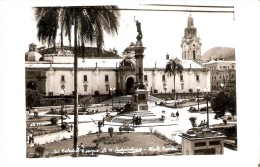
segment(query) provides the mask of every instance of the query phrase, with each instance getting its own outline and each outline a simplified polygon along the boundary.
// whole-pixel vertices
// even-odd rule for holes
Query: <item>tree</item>
[[[84,7],[56,7],[52,8],[44,7],[36,7],[35,15],[39,23],[41,20],[46,18],[48,20],[49,26],[44,24],[45,28],[40,29],[42,34],[49,32],[46,30],[53,30],[53,34],[57,33],[56,29],[51,26],[50,20],[54,20],[56,26],[57,21],[60,23],[61,27],[65,29],[65,35],[68,35],[70,41],[72,25],[74,27],[74,141],[73,139],[74,150],[78,149],[77,148],[78,134],[78,110],[77,106],[78,104],[77,81],[77,69],[78,65],[77,63],[78,51],[78,47],[84,43],[88,43],[93,44],[94,40],[96,42],[97,48],[98,53],[102,52],[102,47],[104,43],[104,36],[103,32],[114,35],[117,31],[119,24],[118,18],[120,13],[117,6],[88,6]],[[55,41],[54,34],[51,39]],[[54,15],[50,15],[49,13],[55,13]]]
[[[225,115],[225,112],[228,111],[232,114],[232,116],[236,115],[236,90],[233,88],[225,88],[216,95],[216,97],[212,99],[211,104],[212,109],[217,113],[217,115],[221,116]]]
[[[87,107],[95,102],[95,98],[91,96],[86,96],[88,97],[85,97],[81,99],[80,99],[79,103],[85,107]]]
[[[29,107],[30,108],[34,106],[40,106],[44,103],[43,100],[43,96],[39,91],[30,89],[27,89],[26,92],[26,107]]]
[[[233,88],[231,88],[231,90],[230,88],[228,92],[227,90],[228,94],[229,104],[227,109],[232,115],[233,116],[237,114],[236,111],[237,113],[236,107],[237,109],[236,100],[236,90]]]
[[[43,7],[45,8],[36,8],[35,15],[36,20],[37,24],[37,36],[38,40],[42,42],[43,44],[46,43],[48,44],[48,48],[49,47],[53,45],[55,50],[56,46],[55,42],[57,34],[59,19],[59,12],[57,8],[49,8]]]
[[[176,74],[180,74],[182,73],[184,69],[181,63],[181,60],[177,58],[173,59],[169,59],[169,60],[166,65],[165,72],[165,73],[169,73],[170,77],[171,76],[173,75],[174,81],[174,100],[175,98],[175,93],[176,95],[175,86],[175,80]]]

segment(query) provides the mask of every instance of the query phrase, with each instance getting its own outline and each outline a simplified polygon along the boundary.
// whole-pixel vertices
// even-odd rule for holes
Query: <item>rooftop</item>
[[[223,135],[223,134],[206,127],[194,127],[194,128],[187,130],[187,132],[186,133],[182,133],[180,136],[183,138],[190,140],[198,140],[208,138],[222,138],[227,137]]]

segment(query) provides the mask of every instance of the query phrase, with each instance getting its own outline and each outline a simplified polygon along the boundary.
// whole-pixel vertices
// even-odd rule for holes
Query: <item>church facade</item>
[[[174,88],[173,77],[164,72],[169,58],[167,54],[165,59],[159,62],[148,59],[149,55],[144,54],[147,59],[144,59],[143,64],[143,82],[150,94],[170,93],[174,92],[183,93],[196,92],[198,87],[202,90],[206,88],[209,90],[211,87],[210,72],[204,65],[199,62],[201,55],[201,45],[200,40],[197,36],[197,30],[193,26],[193,19],[190,15],[188,19],[188,24],[181,43],[182,51],[182,64],[185,70],[180,74],[176,74],[175,87],[176,91]],[[126,95],[131,94],[131,90],[136,80],[135,71],[136,61],[132,52],[117,58],[78,58],[78,93],[81,95],[110,94],[110,87],[119,95]],[[74,87],[73,83],[74,75],[74,54],[68,51],[66,52],[59,50],[57,54],[45,54],[39,57],[35,44],[29,45],[29,50],[25,55],[25,64],[26,78],[25,80],[26,88],[38,90],[47,96],[60,95],[60,91],[64,90],[66,95],[73,95]]]

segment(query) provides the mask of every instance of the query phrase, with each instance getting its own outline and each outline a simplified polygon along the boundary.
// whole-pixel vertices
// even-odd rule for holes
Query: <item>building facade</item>
[[[182,64],[185,70],[180,74],[176,75],[174,91],[174,78],[165,72],[165,68],[169,57],[164,60],[158,62],[154,60],[149,59],[149,55],[145,55],[145,58],[143,62],[143,70],[142,80],[150,94],[171,93],[175,91],[178,93],[187,93],[196,92],[198,85],[202,91],[205,87],[209,91],[211,87],[211,83],[210,71],[202,64],[199,61],[201,57],[201,45],[200,40],[197,36],[197,31],[193,24],[193,18],[189,16],[188,21],[188,25],[185,31],[181,45],[182,49]],[[114,88],[116,93],[119,95],[124,95],[131,94],[132,87],[137,80],[135,74],[136,60],[132,51],[118,58],[78,58],[78,93],[81,95],[90,95],[101,94],[105,95],[110,93],[110,88]],[[34,89],[38,90],[47,96],[59,95],[61,89],[65,90],[65,95],[72,95],[74,90],[73,82],[74,76],[74,69],[73,65],[74,61],[74,55],[70,51],[58,50],[58,54],[45,54],[40,57],[35,45],[33,43],[34,50],[30,44],[29,51],[25,54],[26,88]],[[34,54],[37,58],[31,58]],[[28,55],[31,55],[29,60]]]
[[[206,63],[204,63],[205,67],[209,69],[211,73],[211,79],[210,77],[211,83],[211,90],[214,91],[218,91],[222,89],[221,87],[223,86],[234,87],[235,89],[236,83],[236,65],[235,61],[226,61],[222,59],[218,59],[214,60],[212,58],[212,60]]]

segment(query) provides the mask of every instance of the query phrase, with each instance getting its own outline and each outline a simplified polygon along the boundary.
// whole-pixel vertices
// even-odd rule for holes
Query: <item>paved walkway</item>
[[[159,106],[155,106],[153,107],[149,107],[149,112],[151,112],[154,118],[160,118],[162,114],[166,117],[165,121],[161,123],[145,123],[135,128],[135,132],[146,132],[157,131],[163,134],[169,138],[177,141],[175,142],[181,143],[181,137],[178,136],[183,132],[186,132],[188,129],[193,128],[189,120],[189,117],[193,116],[197,117],[197,121],[198,125],[202,120],[207,120],[207,115],[199,113],[191,113],[188,111],[189,107],[180,108],[176,109]],[[99,121],[97,120],[102,120],[106,113],[97,113],[99,114],[87,115],[79,115],[78,118],[79,121],[78,128],[79,129],[78,134],[80,136],[91,133],[98,132],[98,126],[92,120]],[[61,140],[65,138],[70,138],[73,136],[73,132],[62,131],[62,132],[35,137],[35,143],[42,144],[48,143]],[[119,132],[118,127],[122,124],[115,122],[109,122],[105,121],[105,125],[101,128],[103,132],[107,132],[109,127],[114,127],[114,132]],[[209,113],[209,125],[215,124],[222,123],[222,119],[214,119],[214,113]],[[72,124],[74,119],[72,114],[69,119],[64,120],[64,122],[69,122],[67,123]],[[179,118],[173,117],[170,116],[172,112],[176,113],[178,111],[180,114]],[[124,118],[131,119],[133,115],[124,115],[117,117],[122,119]],[[201,103],[200,107],[204,107],[206,105]],[[116,115],[115,111],[114,113],[110,112],[111,115]],[[164,113],[161,113],[163,109]],[[143,119],[147,119],[144,116]],[[43,112],[39,114],[44,114]],[[148,116],[151,117],[151,115]]]

